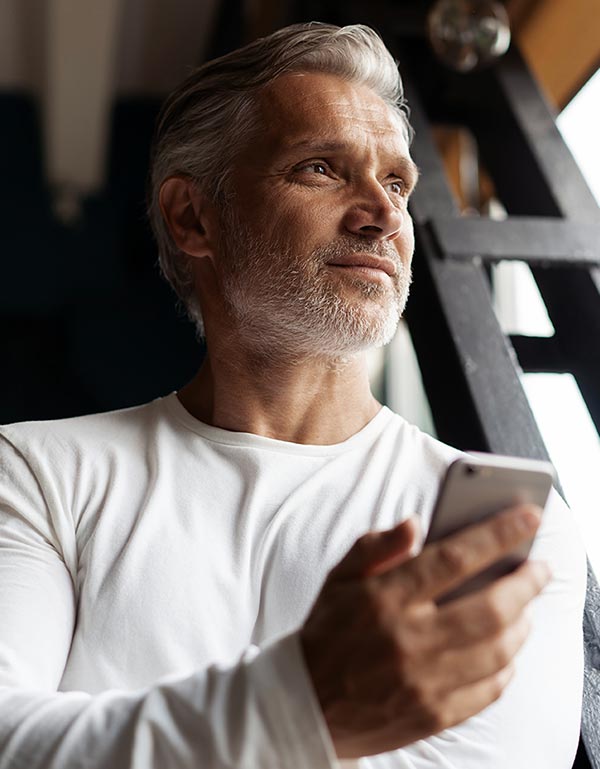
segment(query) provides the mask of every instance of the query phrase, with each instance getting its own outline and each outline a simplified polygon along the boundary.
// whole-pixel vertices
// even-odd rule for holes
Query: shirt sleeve
[[[187,677],[164,680],[150,688],[137,692],[109,691],[98,695],[57,691],[66,662],[76,620],[76,599],[70,542],[64,547],[39,485],[25,458],[6,439],[0,439],[0,769],[180,769],[229,769],[234,766],[267,769],[329,769],[335,765],[335,753],[304,669],[296,632],[282,637],[261,648],[250,646],[235,665],[227,667],[212,666]]]
[[[580,727],[583,684],[583,614],[586,586],[586,560],[584,548],[572,514],[557,493],[553,491],[530,556],[532,560],[545,560],[553,572],[553,580],[529,607],[533,630],[516,657],[516,674],[498,701],[463,723],[403,749],[359,760],[359,769],[508,769],[571,769],[577,748]]]

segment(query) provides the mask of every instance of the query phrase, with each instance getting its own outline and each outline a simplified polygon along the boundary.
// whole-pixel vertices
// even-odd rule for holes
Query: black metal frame
[[[547,452],[519,380],[519,363],[525,371],[571,371],[576,378],[596,425],[600,429],[600,276],[598,268],[600,221],[599,209],[555,125],[555,119],[521,57],[514,49],[491,70],[464,77],[445,70],[433,57],[424,39],[393,41],[407,79],[407,93],[416,134],[411,153],[422,170],[422,179],[410,204],[416,230],[415,280],[407,317],[438,435],[455,446],[546,459]],[[509,217],[501,222],[460,218],[428,125],[433,121],[466,125],[476,138],[483,159]],[[507,338],[496,320],[482,259],[495,261],[506,258],[528,261],[556,331],[551,339]],[[600,589],[588,565],[588,587],[584,620],[585,676],[582,737],[574,767],[600,767]]]

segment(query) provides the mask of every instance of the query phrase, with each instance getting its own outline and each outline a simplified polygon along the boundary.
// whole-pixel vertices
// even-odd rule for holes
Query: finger
[[[395,575],[407,600],[429,600],[441,596],[462,584],[468,578],[473,576],[515,550],[523,543],[531,540],[541,521],[541,508],[531,505],[522,505],[499,513],[479,523],[471,525],[458,533],[426,546],[420,555],[398,569]]]
[[[373,576],[398,566],[408,558],[415,543],[417,535],[418,524],[415,519],[409,519],[386,531],[366,533],[358,539],[341,562],[330,572],[329,580],[343,580]]]
[[[551,579],[551,573],[546,563],[527,561],[510,574],[500,578],[490,585],[477,592],[450,602],[439,608],[437,618],[439,648],[459,648],[495,635],[519,619],[524,609],[547,585]]]
[[[489,677],[457,689],[446,697],[440,707],[438,732],[460,723],[477,714],[501,697],[516,672],[512,663],[503,669]]]
[[[449,649],[438,655],[432,671],[438,679],[439,696],[444,696],[461,687],[489,678],[511,664],[514,658],[529,636],[531,625],[530,620],[524,613],[519,618],[495,637],[460,649]]]

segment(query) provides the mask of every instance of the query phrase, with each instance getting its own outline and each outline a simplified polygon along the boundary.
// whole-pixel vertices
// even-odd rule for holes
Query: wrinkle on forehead
[[[347,81],[337,76],[323,73],[295,73],[280,76],[261,93],[261,109],[266,130],[271,140],[277,144],[293,141],[294,137],[310,134],[315,137],[327,137],[332,128],[338,131],[353,133],[362,133],[373,136],[387,136],[399,139],[408,155],[402,118],[369,87]]]

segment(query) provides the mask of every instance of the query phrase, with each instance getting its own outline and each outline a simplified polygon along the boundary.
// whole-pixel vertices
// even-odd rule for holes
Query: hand
[[[343,560],[331,571],[301,631],[300,638],[306,663],[339,759],[356,758],[396,749],[437,733],[471,717],[499,698],[514,673],[512,660],[530,632],[524,609],[551,579],[547,565],[528,561],[509,575],[472,594],[438,606],[435,600],[531,538],[540,522],[541,509],[529,505],[511,509],[424,548],[418,557],[409,558],[415,535],[415,524],[411,520],[385,532],[369,533],[359,538]]]

